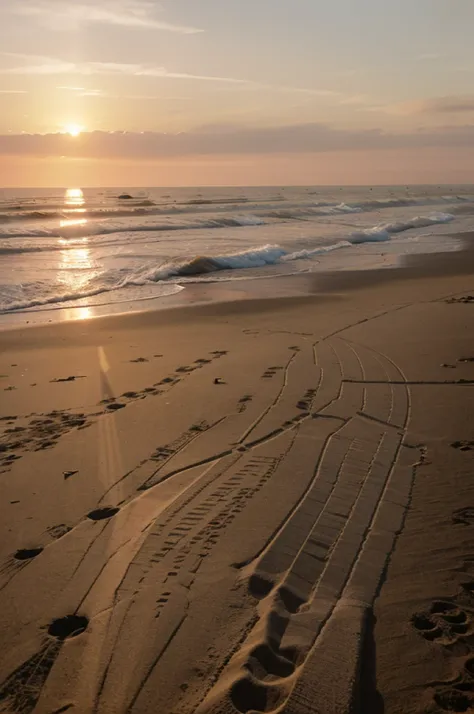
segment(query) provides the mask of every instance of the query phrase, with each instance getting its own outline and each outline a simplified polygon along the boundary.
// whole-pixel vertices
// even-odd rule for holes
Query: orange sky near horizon
[[[474,149],[459,148],[426,148],[418,149],[333,152],[303,155],[299,154],[202,157],[185,157],[156,161],[125,161],[118,159],[93,159],[47,158],[7,156],[0,157],[0,174],[3,187],[54,187],[76,185],[83,187],[144,187],[159,186],[174,187],[216,185],[368,185],[435,184],[447,183],[445,166],[448,162],[456,165],[455,171],[451,171],[449,183],[464,184],[474,182]]]

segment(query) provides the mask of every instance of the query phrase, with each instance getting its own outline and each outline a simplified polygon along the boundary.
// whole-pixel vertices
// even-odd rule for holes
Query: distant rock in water
[[[134,197],[129,194],[125,193],[118,195],[118,199],[122,200],[126,200],[133,199],[133,198]]]

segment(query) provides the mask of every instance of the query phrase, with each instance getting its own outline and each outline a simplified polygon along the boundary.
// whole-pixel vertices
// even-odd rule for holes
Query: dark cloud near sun
[[[155,160],[188,156],[232,155],[297,153],[318,153],[336,151],[372,150],[432,147],[474,147],[474,126],[447,126],[435,128],[420,128],[411,132],[389,133],[380,129],[360,130],[344,130],[321,124],[311,123],[306,124],[271,127],[243,127],[228,125],[203,127],[192,131],[174,134],[151,132],[136,133],[130,132],[86,132],[75,138],[63,133],[47,134],[0,135],[0,155],[10,155],[47,157],[65,157],[143,160]]]

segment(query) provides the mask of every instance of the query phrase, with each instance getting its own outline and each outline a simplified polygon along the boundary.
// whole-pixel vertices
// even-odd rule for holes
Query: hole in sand
[[[268,619],[268,634],[270,645],[278,649],[281,640],[287,628],[290,619],[288,616],[284,616],[277,612],[272,610],[269,614]]]
[[[248,668],[255,676],[258,676],[258,664],[268,674],[283,678],[290,676],[294,671],[295,668],[292,662],[280,656],[275,652],[265,643],[256,647],[250,654]],[[257,667],[254,667],[255,663],[251,661],[256,659]]]
[[[232,687],[230,695],[232,702],[237,710],[243,713],[250,712],[254,710],[261,712],[267,711],[267,692],[265,687],[247,679],[241,679]]]
[[[453,611],[457,611],[457,607],[452,603],[447,602],[443,601],[434,601],[431,606],[430,612],[434,614],[439,614],[450,613]]]
[[[415,628],[423,632],[431,631],[435,629],[437,625],[429,617],[423,614],[415,614],[412,618],[412,623]]]
[[[253,574],[249,580],[249,591],[255,598],[261,599],[267,596],[271,591],[274,585],[273,582],[267,579],[262,576],[257,574]]]
[[[90,519],[96,521],[110,518],[116,514],[120,509],[116,507],[106,507],[97,509],[90,512],[87,516]]]
[[[443,618],[446,622],[459,625],[466,623],[467,619],[467,614],[463,611],[453,611],[445,614]]]
[[[305,600],[296,594],[288,588],[282,587],[279,591],[280,598],[283,604],[288,611],[293,614],[297,613],[300,607],[305,601]]]
[[[87,629],[89,622],[87,618],[83,616],[73,615],[68,615],[68,616],[54,620],[50,625],[47,632],[52,636],[60,640],[63,640],[77,636],[82,633]]]
[[[435,694],[435,701],[444,711],[463,712],[469,711],[470,706],[470,698],[462,692],[452,689],[454,690],[449,690]]]
[[[279,650],[280,655],[287,660],[293,663],[295,667],[300,663],[301,657],[301,651],[295,646],[289,646]]]
[[[472,582],[467,582],[462,584],[461,587],[467,595],[474,595],[474,582],[470,581]]]
[[[42,546],[37,548],[27,549],[19,549],[14,555],[14,559],[22,561],[34,558],[40,554],[43,550]]]
[[[460,624],[451,624],[450,627],[451,632],[458,634],[466,634],[468,631],[469,627],[467,623],[462,623]]]
[[[125,408],[125,406],[127,405],[116,402],[114,402],[107,405],[106,409],[113,411],[119,410]]]

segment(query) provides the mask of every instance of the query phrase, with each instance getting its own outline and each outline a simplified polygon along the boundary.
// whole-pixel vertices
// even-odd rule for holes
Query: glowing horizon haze
[[[474,47],[470,36],[474,21],[473,0],[358,0],[238,0],[77,0],[0,0],[0,186],[138,186],[449,183],[474,182]]]

